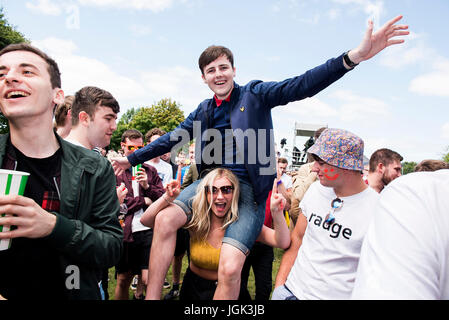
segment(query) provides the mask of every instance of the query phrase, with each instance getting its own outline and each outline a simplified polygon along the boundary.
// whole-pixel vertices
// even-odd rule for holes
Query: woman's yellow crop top
[[[190,241],[190,258],[192,263],[196,266],[200,268],[209,270],[218,271],[220,251],[222,249],[218,249],[209,244],[207,241],[194,241],[192,238]]]

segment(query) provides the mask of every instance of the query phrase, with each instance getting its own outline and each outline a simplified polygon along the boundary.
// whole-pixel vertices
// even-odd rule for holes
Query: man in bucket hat
[[[311,185],[300,204],[300,213],[292,237],[292,244],[283,256],[276,280],[275,287],[272,298],[276,300],[313,299],[346,299],[350,298],[355,279],[362,242],[372,215],[374,206],[378,199],[378,194],[366,185],[362,179],[364,142],[361,138],[346,130],[329,128],[322,133],[316,142],[308,151],[315,160],[312,171],[316,173],[319,180]]]

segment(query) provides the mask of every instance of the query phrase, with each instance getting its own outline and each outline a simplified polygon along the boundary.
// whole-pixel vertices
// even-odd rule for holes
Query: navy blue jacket
[[[230,105],[231,114],[230,118],[231,126],[234,131],[237,143],[237,150],[243,155],[248,174],[254,189],[255,200],[259,203],[265,202],[272,185],[276,170],[273,129],[271,113],[271,108],[313,96],[340,78],[348,71],[343,64],[343,55],[329,60],[325,63],[308,71],[302,75],[279,82],[264,82],[255,80],[242,87],[235,83],[231,94]],[[205,157],[200,158],[207,142],[204,134],[207,129],[212,129],[213,109],[216,105],[215,100],[211,98],[203,101],[177,128],[141,149],[136,151],[128,157],[129,162],[134,166],[155,157],[171,151],[172,147],[178,148],[196,137],[196,162],[199,172],[201,172],[201,164]],[[238,139],[240,128],[246,138],[242,140]],[[252,137],[250,131],[255,132]]]

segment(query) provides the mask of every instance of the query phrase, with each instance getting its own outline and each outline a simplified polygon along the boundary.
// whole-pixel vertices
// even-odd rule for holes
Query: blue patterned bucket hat
[[[308,149],[308,152],[317,156],[327,163],[336,167],[344,169],[362,171],[363,169],[363,163],[364,143],[362,139],[351,132],[341,129],[328,128],[321,134],[313,146]]]

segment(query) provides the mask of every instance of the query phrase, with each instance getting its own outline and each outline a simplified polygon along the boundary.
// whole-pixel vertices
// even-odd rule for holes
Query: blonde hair
[[[206,239],[210,231],[211,219],[210,217],[212,204],[208,200],[208,195],[205,187],[208,186],[209,190],[212,190],[212,187],[215,180],[223,177],[228,179],[234,188],[231,206],[224,219],[223,229],[238,219],[239,185],[238,179],[229,169],[217,168],[208,173],[199,184],[197,188],[197,193],[193,199],[192,208],[192,218],[185,228],[191,231],[191,237],[195,240],[201,241]]]

